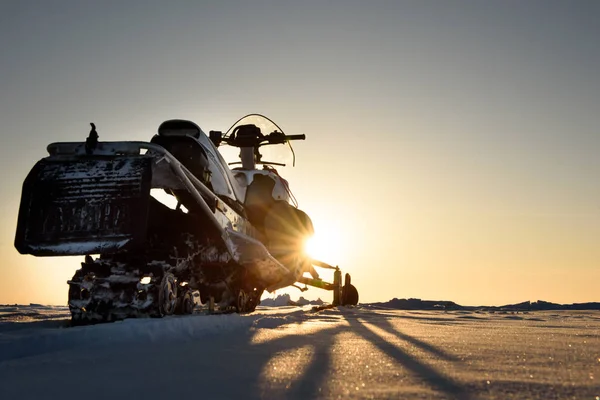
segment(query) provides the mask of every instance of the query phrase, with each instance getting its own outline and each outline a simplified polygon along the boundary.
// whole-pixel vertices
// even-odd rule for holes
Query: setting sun
[[[315,259],[329,263],[335,263],[340,258],[342,245],[341,236],[338,229],[334,226],[330,225],[326,225],[317,229],[316,230],[314,236],[307,238],[305,242],[305,252],[311,257]]]

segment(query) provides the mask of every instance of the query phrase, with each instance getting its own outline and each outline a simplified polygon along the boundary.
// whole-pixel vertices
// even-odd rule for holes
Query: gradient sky
[[[84,140],[93,120],[102,140],[149,140],[163,120],[174,118],[194,119],[204,130],[225,129],[244,113],[261,112],[273,118],[288,134],[305,133],[308,140],[295,144],[297,165],[281,171],[290,181],[301,208],[311,214],[319,241],[332,240],[322,257],[351,273],[365,303],[398,297],[452,300],[462,304],[502,304],[540,299],[557,302],[599,301],[600,253],[600,2],[594,1],[168,1],[0,1],[0,165],[2,169],[0,247],[0,303],[66,304],[67,284],[81,258],[36,258],[17,254],[13,244],[22,181],[51,141]],[[305,296],[329,298],[329,294],[312,288]]]

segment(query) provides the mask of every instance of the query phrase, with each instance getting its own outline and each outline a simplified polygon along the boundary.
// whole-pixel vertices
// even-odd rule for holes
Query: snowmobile
[[[357,305],[358,293],[347,273],[343,283],[340,268],[310,258],[303,250],[302,242],[313,233],[312,222],[306,213],[298,209],[287,181],[280,176],[274,165],[286,165],[262,160],[261,148],[268,145],[288,145],[295,159],[291,141],[304,140],[306,135],[286,135],[271,119],[259,114],[250,114],[239,119],[226,132],[210,131],[208,136],[192,121],[175,119],[163,122],[149,142],[100,142],[94,123],[86,141],[52,143],[47,148],[49,155],[37,162],[24,181],[14,247],[21,253],[37,256],[85,256],[80,268],[69,281],[68,303],[74,323],[104,322],[133,317],[160,317],[175,314],[191,314],[198,303],[208,305],[211,310],[245,313],[254,311],[264,293],[291,286],[304,290],[311,286],[333,291],[333,305]],[[226,146],[239,149],[239,166],[231,168],[219,150]],[[333,283],[321,280],[314,267],[334,269]],[[276,127],[269,134],[263,134],[265,124]]]

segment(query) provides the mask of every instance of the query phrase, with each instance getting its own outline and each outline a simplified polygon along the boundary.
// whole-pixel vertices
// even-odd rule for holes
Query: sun
[[[307,255],[314,259],[335,265],[338,261],[341,255],[341,249],[342,245],[341,240],[341,236],[337,229],[330,225],[326,225],[317,229],[316,228],[314,236],[310,237],[305,240],[304,248]]]

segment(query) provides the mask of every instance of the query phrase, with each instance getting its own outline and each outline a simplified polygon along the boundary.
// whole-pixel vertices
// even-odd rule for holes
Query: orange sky
[[[258,2],[251,4],[195,4],[130,1],[124,4],[65,1],[54,4],[33,1],[5,3],[0,14],[0,51],[7,56],[0,61],[0,115],[3,143],[0,160],[3,173],[0,239],[0,303],[66,304],[67,281],[77,267],[78,259],[43,259],[19,255],[13,246],[21,183],[49,142],[84,140],[91,120],[97,124],[101,140],[149,140],[163,120],[182,117],[196,121],[205,131],[227,129],[239,116],[258,111],[274,119],[288,134],[306,133],[307,142],[295,143],[297,167],[282,169],[302,207],[312,217],[319,242],[331,241],[320,256],[350,272],[364,302],[406,297],[452,300],[462,304],[502,304],[540,299],[562,303],[598,301],[596,284],[600,279],[600,136],[599,25],[600,7],[597,2],[532,1],[495,3],[462,1],[434,2]],[[330,294],[313,289],[302,295],[329,299]]]

